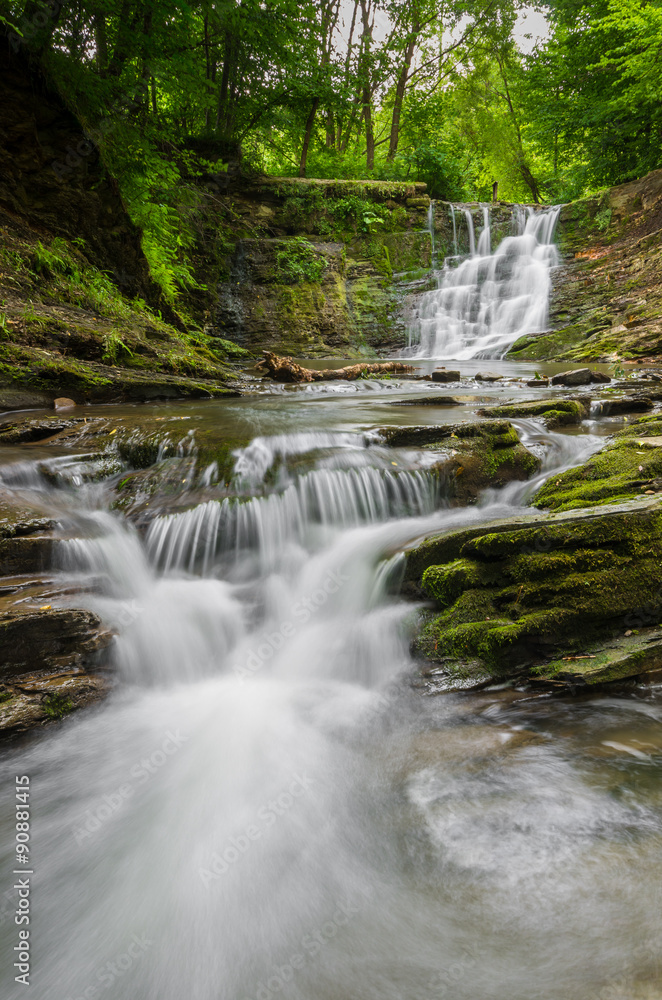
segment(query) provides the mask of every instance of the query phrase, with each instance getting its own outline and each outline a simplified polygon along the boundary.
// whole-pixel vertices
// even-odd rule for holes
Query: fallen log
[[[289,357],[283,357],[267,351],[263,351],[264,358],[255,366],[265,370],[267,375],[278,382],[299,383],[328,380],[353,380],[368,374],[411,374],[415,370],[412,366],[396,361],[381,363],[360,363],[339,369],[318,370],[305,368],[294,361]]]

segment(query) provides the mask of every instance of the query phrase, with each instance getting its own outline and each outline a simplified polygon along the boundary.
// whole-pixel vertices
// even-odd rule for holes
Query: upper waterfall
[[[490,212],[489,206],[482,206],[483,226],[476,244],[473,214],[466,206],[450,206],[455,248],[457,244],[456,217],[467,226],[468,233],[469,257],[447,257],[437,275],[437,287],[421,296],[410,335],[409,355],[443,359],[500,358],[520,336],[544,330],[547,326],[552,267],[558,264],[558,254],[552,241],[561,206],[535,210],[531,207],[515,206],[513,214],[513,235],[506,236],[491,253]]]

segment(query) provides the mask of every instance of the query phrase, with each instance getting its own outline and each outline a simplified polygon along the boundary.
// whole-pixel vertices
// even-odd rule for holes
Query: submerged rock
[[[597,410],[597,414],[601,416],[609,416],[621,414],[646,412],[652,409],[654,405],[653,400],[646,396],[627,396],[618,399],[600,400],[596,402]]]

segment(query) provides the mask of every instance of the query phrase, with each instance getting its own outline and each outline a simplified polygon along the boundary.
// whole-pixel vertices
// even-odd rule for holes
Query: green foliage
[[[279,280],[289,284],[296,284],[304,282],[312,283],[321,280],[326,268],[325,260],[317,254],[312,244],[303,237],[295,237],[281,244],[282,249],[277,250],[275,256],[278,275]]]
[[[122,339],[118,331],[114,329],[103,337],[103,342],[104,348],[102,356],[103,360],[115,362],[123,357],[132,357],[135,355]]]

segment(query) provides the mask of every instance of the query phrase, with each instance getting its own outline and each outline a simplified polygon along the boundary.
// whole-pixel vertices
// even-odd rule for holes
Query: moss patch
[[[615,436],[613,442],[583,465],[552,477],[540,488],[533,501],[534,506],[559,511],[568,510],[631,499],[649,491],[656,492],[662,488],[662,448],[647,445],[647,439],[655,439],[662,434],[662,418],[653,415],[641,418],[633,422]]]
[[[656,502],[592,515],[565,515],[561,521],[550,520],[509,530],[507,523],[498,526],[501,530],[451,534],[444,540],[449,559],[425,566],[420,581],[424,593],[436,602],[438,611],[421,630],[415,645],[421,654],[432,660],[450,656],[466,660],[475,658],[499,676],[550,658],[552,651],[580,649],[592,637],[626,631],[630,617],[655,604],[655,613],[662,614],[662,511]]]

